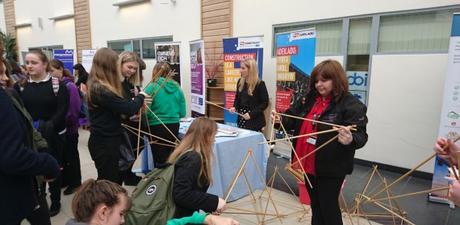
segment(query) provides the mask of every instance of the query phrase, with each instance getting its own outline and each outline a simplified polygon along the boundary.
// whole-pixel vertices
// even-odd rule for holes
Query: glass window
[[[133,51],[133,48],[132,43],[129,39],[128,41],[114,41],[108,42],[108,48],[110,48],[115,51],[115,52],[120,53],[124,51]]]
[[[369,59],[370,50],[371,30],[372,18],[364,18],[362,19],[351,19],[350,22],[349,29],[348,48],[347,65],[346,67],[347,71],[368,71]]]
[[[141,40],[133,40],[133,52],[135,52],[139,57],[141,56],[140,41]]]
[[[418,53],[441,52],[447,52],[449,41],[453,11],[451,10],[443,10],[441,11],[428,12],[400,15],[381,16],[380,21],[380,27],[378,41],[378,53]]]
[[[286,26],[275,27],[274,31],[275,35],[274,39],[275,41],[274,49],[276,48],[276,34],[308,28],[315,27],[317,32],[316,49],[316,55],[322,56],[329,55],[340,55],[341,53],[342,24],[342,20],[338,20],[340,21],[327,22],[315,24],[301,24]],[[274,50],[273,51],[274,56]]]
[[[142,58],[145,59],[154,59],[155,57],[155,53],[154,46],[156,42],[172,42],[174,38],[170,37],[165,37],[163,38],[159,38],[143,39],[142,42]]]

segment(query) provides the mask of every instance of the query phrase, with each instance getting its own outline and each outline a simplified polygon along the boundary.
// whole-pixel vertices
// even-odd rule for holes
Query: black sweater
[[[20,88],[19,84],[14,85],[16,90],[20,95],[25,107],[32,117],[33,121],[40,121],[40,125],[39,129],[45,137],[51,136],[43,132],[52,126],[56,132],[60,132],[66,128],[66,120],[65,120],[68,109],[69,99],[68,91],[65,84],[61,82],[59,84],[59,89],[56,95],[53,90],[52,80],[51,77],[48,81],[42,82],[27,82],[24,87]]]
[[[144,99],[144,95],[138,95],[131,100],[118,96],[104,87],[100,86],[95,92],[94,90],[91,96],[91,101],[93,106],[89,109],[91,128],[91,135],[106,137],[118,136],[122,134],[121,119],[121,113],[130,116],[136,113],[142,107]]]
[[[367,109],[366,106],[350,93],[346,93],[338,102],[332,101],[328,107],[317,120],[346,126],[349,125],[357,125],[357,131],[352,131],[353,141],[348,145],[343,145],[336,140],[333,141],[317,152],[315,154],[315,167],[317,176],[337,177],[341,177],[352,173],[355,150],[361,148],[366,144],[368,137],[366,130],[366,126],[368,121],[366,114]],[[312,108],[316,98],[316,94],[312,92],[306,97],[306,102],[290,108],[284,113],[297,116],[304,118]],[[299,134],[303,121],[286,117],[282,117],[283,125],[289,130],[294,130],[294,136]],[[337,132],[332,132],[319,135],[316,142],[316,147],[321,145],[337,134]],[[317,131],[321,131],[331,129],[330,125],[317,124]],[[294,142],[294,147],[296,145],[297,138]]]
[[[59,167],[55,159],[50,155],[46,153],[40,153],[32,149],[31,145],[32,133],[32,128],[30,124],[14,106],[10,98],[1,87],[0,89],[0,179],[1,183],[0,188],[0,211],[2,214],[2,224],[10,225],[11,224],[19,224],[22,219],[30,214],[37,204],[37,200],[33,182],[35,176],[40,175],[55,177],[59,174]]]
[[[256,86],[251,97],[248,93],[248,87],[247,83],[245,83],[241,92],[237,89],[234,103],[235,108],[240,114],[242,109],[249,110],[250,120],[246,121],[245,125],[247,129],[255,130],[257,131],[264,127],[266,123],[265,121],[264,110],[268,107],[269,99],[268,93],[264,81],[260,80]],[[237,88],[238,88],[241,78],[237,84]]]
[[[198,183],[201,166],[201,156],[195,151],[191,151],[184,154],[175,164],[175,172],[173,188],[173,196],[176,206],[176,210],[175,217],[178,218],[192,215],[194,211],[196,211],[200,209],[206,212],[213,212],[217,209],[218,203],[218,196],[206,193],[209,185],[200,186]]]

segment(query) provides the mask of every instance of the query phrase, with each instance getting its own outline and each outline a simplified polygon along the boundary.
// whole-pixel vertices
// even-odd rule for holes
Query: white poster
[[[89,73],[91,69],[92,63],[93,58],[97,50],[95,49],[91,49],[87,50],[82,50],[82,65],[88,73]]]
[[[440,121],[439,132],[438,136],[441,136],[450,139],[454,139],[460,136],[460,13],[455,13],[453,19],[449,49],[447,71],[444,88],[443,102]],[[450,163],[436,156],[436,159],[432,184],[432,188],[444,187],[448,185],[448,181],[445,177],[453,177],[449,170]],[[434,192],[430,193],[430,201],[447,202],[447,191],[441,191],[439,192]]]

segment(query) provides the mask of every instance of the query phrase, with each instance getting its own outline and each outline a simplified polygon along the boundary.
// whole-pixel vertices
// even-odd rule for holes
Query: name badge
[[[312,137],[308,137],[308,140],[307,138],[306,142],[312,145],[316,145],[316,137],[310,136]]]

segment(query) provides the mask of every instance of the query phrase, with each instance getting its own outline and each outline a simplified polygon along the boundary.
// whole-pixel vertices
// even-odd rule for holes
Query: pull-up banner
[[[455,13],[453,17],[453,21],[449,49],[447,71],[445,82],[443,99],[443,103],[441,111],[441,115],[439,131],[438,135],[450,139],[454,139],[460,136],[460,13]],[[449,170],[449,163],[438,157],[437,156],[435,164],[432,184],[432,188],[438,188],[448,186],[448,180],[444,177],[448,176],[453,177]],[[448,202],[447,197],[448,191],[439,191],[437,192],[432,192],[429,197],[430,201],[443,202]]]
[[[309,91],[309,85],[310,75],[315,63],[316,35],[315,27],[301,30],[277,34],[276,39],[276,75],[277,73],[276,82],[276,110],[279,112],[284,112],[292,105],[299,104],[302,102]]]
[[[238,80],[241,76],[240,69],[240,62],[248,58],[252,58],[255,59],[258,66],[259,79],[262,79],[263,57],[263,36],[253,36],[251,37],[245,37],[227,38],[223,39],[224,61],[224,104],[226,109],[233,107],[236,93]],[[224,123],[237,127],[237,115],[224,110]]]
[[[199,40],[197,41],[191,41],[190,45],[191,83],[191,111],[192,117],[197,117],[205,115],[205,100],[206,96],[205,79],[205,67],[204,44],[204,40]]]

